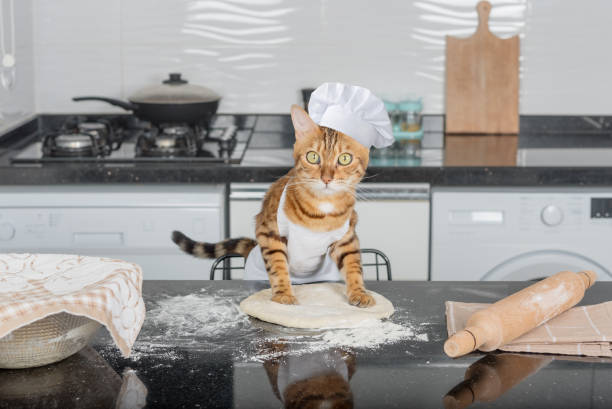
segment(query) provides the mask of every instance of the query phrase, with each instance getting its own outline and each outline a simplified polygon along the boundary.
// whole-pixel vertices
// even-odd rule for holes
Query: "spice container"
[[[399,110],[401,114],[401,130],[404,132],[416,132],[421,130],[421,121],[422,99],[420,98],[416,100],[410,100],[404,101],[399,104]]]
[[[422,98],[414,100],[406,100],[396,103],[385,100],[385,106],[390,116],[393,134],[397,142],[393,146],[397,157],[402,158],[413,158],[420,157],[421,143],[423,135],[421,116],[422,106]]]

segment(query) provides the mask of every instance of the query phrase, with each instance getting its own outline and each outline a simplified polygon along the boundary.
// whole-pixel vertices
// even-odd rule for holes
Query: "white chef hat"
[[[368,148],[373,145],[378,148],[389,146],[394,142],[389,116],[381,99],[376,96],[369,90],[362,87],[337,83],[324,83],[311,93],[308,108],[309,115],[318,125],[332,128],[349,136]]]

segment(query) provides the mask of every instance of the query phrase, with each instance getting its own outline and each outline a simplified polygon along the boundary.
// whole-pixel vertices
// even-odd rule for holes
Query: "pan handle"
[[[73,97],[72,100],[75,101],[83,101],[92,100],[103,101],[108,103],[112,105],[120,107],[126,110],[134,111],[139,107],[135,104],[112,98],[105,97],[91,96],[81,96],[79,97]]]

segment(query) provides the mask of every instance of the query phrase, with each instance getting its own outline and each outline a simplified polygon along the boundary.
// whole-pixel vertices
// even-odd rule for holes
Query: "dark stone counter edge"
[[[273,182],[286,173],[291,168],[285,167],[205,166],[133,166],[127,167],[95,165],[61,165],[63,166],[21,167],[0,167],[0,185],[88,184],[93,183],[207,183],[213,184],[258,182],[263,183]],[[433,186],[612,186],[612,167],[413,167],[370,167],[364,183],[428,183]]]

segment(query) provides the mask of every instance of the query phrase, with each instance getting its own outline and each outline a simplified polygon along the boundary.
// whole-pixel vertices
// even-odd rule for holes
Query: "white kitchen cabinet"
[[[271,184],[263,183],[252,183],[250,184],[232,184],[230,196],[230,237],[239,237],[241,236],[255,238],[255,217],[260,212],[263,198]]]
[[[359,193],[363,200],[358,200],[356,207],[359,218],[357,230],[361,248],[374,248],[380,250],[388,256],[391,262],[394,280],[428,280],[429,239],[429,189],[428,185],[402,184],[369,184]]]
[[[425,184],[393,184],[365,184],[360,186],[359,197],[356,207],[359,217],[357,229],[361,248],[375,248],[386,254],[390,258],[394,280],[428,280],[429,239],[429,186]],[[233,184],[230,197],[230,237],[254,237],[256,215],[261,209],[261,201],[270,184]],[[375,277],[372,271],[366,270],[366,278],[371,280]],[[242,278],[242,272],[232,272],[232,278]]]
[[[234,238],[239,237],[244,237],[255,238],[255,216],[261,211],[262,201],[265,194],[269,188],[271,184],[263,183],[252,183],[250,184],[232,184],[230,196],[230,237]],[[243,278],[243,270],[233,270],[231,275],[233,279],[239,279]],[[241,261],[232,260],[232,266],[244,263]]]

